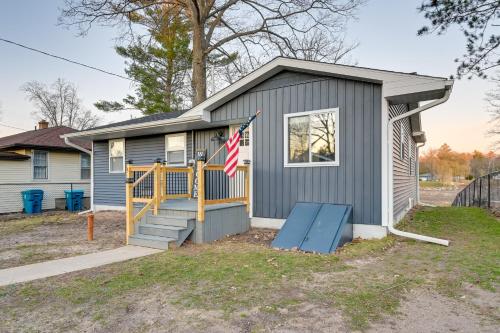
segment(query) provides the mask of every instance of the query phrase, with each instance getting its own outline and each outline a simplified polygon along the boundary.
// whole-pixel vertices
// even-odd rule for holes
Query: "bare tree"
[[[133,16],[142,13],[151,7],[159,4],[181,8],[191,24],[192,45],[192,69],[193,103],[198,104],[207,98],[207,66],[210,56],[227,54],[233,56],[235,52],[244,53],[251,62],[254,53],[260,51],[271,56],[284,55],[298,58],[305,54],[301,40],[315,31],[324,33],[322,38],[345,29],[345,22],[354,15],[357,8],[365,0],[216,0],[66,0],[61,19],[61,24],[78,26],[83,35],[95,24],[114,25],[123,25],[133,30]]]
[[[21,90],[25,92],[29,100],[35,105],[36,109],[32,114],[38,117],[47,120],[51,126],[66,126],[81,130],[90,128],[96,126],[100,119],[89,110],[83,108],[81,99],[78,96],[76,87],[71,83],[59,78],[49,87],[45,84],[35,81],[28,82],[21,87]]]

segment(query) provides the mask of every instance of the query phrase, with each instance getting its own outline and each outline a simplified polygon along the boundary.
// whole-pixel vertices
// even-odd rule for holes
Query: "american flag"
[[[226,141],[225,145],[227,149],[227,155],[225,163],[224,171],[229,177],[233,177],[236,174],[238,162],[239,144],[241,136],[244,131],[256,117],[260,113],[260,109],[256,114],[250,117],[247,122],[243,123],[237,131]]]

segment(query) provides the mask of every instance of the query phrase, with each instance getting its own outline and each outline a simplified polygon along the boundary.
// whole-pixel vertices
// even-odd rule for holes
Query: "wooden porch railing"
[[[169,199],[192,198],[194,171],[192,167],[171,167],[158,161],[151,165],[142,166],[134,165],[129,161],[126,167],[126,232],[127,238],[134,233],[134,226],[149,210],[153,209],[153,214],[157,215],[161,203]],[[197,161],[198,188],[197,205],[197,220],[201,222],[205,221],[205,207],[208,205],[237,202],[246,204],[248,213],[250,209],[250,190],[249,165],[238,166],[236,175],[230,179],[224,172],[224,165],[206,165],[201,161]],[[135,214],[134,209],[136,204],[143,204],[142,208]]]
[[[237,171],[235,177],[229,178],[224,171],[224,165],[213,165],[215,164],[206,165],[201,161],[197,161],[198,190],[198,199],[197,220],[201,222],[205,221],[205,206],[215,204],[238,202],[246,204],[248,213],[250,210],[250,188],[249,165],[237,166]]]

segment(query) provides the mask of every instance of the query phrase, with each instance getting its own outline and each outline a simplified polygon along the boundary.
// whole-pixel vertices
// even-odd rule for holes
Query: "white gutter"
[[[78,150],[88,154],[91,155],[92,153],[91,151],[84,148],[71,142],[68,137],[63,137],[64,139],[65,144],[74,148]]]
[[[78,145],[71,142],[68,137],[64,137],[64,140],[65,144],[90,155],[91,159],[90,164],[91,162],[91,188],[90,209],[79,213],[79,215],[85,214],[88,213],[93,212],[94,208],[93,197],[94,178],[93,161],[93,148],[92,146],[92,151],[86,149]],[[92,145],[93,147],[93,142]]]
[[[388,199],[388,231],[391,233],[399,236],[442,245],[448,246],[450,241],[442,239],[402,231],[394,228],[394,216],[393,197],[394,193],[393,184],[394,179],[393,170],[393,128],[395,122],[424,111],[440,104],[444,103],[448,100],[451,93],[452,85],[446,85],[445,88],[446,89],[445,94],[442,98],[436,100],[400,115],[389,120],[388,127],[388,168],[389,172],[388,183],[389,198]]]

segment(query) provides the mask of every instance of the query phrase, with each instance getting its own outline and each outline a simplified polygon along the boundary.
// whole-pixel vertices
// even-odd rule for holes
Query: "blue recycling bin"
[[[24,210],[25,213],[30,214],[37,213],[41,213],[43,196],[43,190],[37,189],[32,189],[30,190],[22,191],[23,204]]]
[[[82,190],[65,190],[66,204],[67,209],[70,211],[79,211],[83,209],[83,201],[84,191]]]

